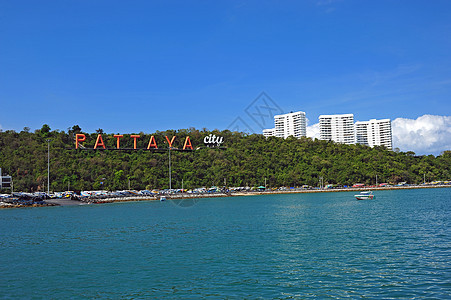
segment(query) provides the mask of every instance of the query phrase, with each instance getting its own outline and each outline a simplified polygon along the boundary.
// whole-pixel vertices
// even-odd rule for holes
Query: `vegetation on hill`
[[[212,131],[191,129],[163,131],[151,134],[137,133],[141,136],[137,141],[137,150],[116,150],[116,138],[100,129],[96,133],[86,134],[86,141],[82,143],[87,149],[75,149],[75,135],[82,132],[79,126],[74,126],[66,131],[52,131],[48,125],[44,125],[41,129],[31,133],[27,127],[22,132],[8,131],[0,132],[0,164],[3,174],[7,173],[13,177],[14,190],[29,191],[47,190],[47,161],[48,139],[50,148],[50,191],[72,190],[127,189],[129,182],[132,189],[163,189],[169,187],[168,172],[169,155],[165,136],[176,136],[174,147],[183,148],[186,135],[190,137],[194,149],[201,148],[193,151],[171,151],[172,188],[185,188],[192,188],[204,186],[223,186],[225,181],[227,186],[256,186],[263,185],[266,177],[267,187],[311,185],[318,186],[320,176],[325,184],[335,184],[348,185],[355,183],[375,184],[376,174],[379,182],[396,182],[422,183],[425,175],[426,181],[439,180],[449,180],[451,176],[451,151],[446,151],[440,156],[417,156],[412,152],[394,152],[381,147],[372,148],[361,145],[346,145],[306,138],[299,139],[291,138],[284,139],[273,137],[267,139],[261,135],[222,131]],[[206,148],[203,144],[203,138],[211,133],[224,138],[224,149]],[[93,150],[98,133],[101,133],[108,150]],[[121,140],[121,148],[134,148],[133,139],[126,134]],[[146,150],[151,135],[155,136],[159,151]]]

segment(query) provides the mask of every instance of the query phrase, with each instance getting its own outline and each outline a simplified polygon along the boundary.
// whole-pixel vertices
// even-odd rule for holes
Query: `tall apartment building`
[[[384,146],[388,149],[392,150],[392,136],[391,123],[390,119],[384,119],[380,120],[372,119],[369,121],[361,121],[355,123],[356,143],[363,144],[372,147],[377,145],[380,146]]]
[[[354,114],[341,114],[339,115],[319,115],[320,140],[329,140],[340,143],[347,144],[355,144],[354,118]]]
[[[365,121],[359,121],[355,123],[355,127],[356,141],[357,144],[361,144],[369,146],[368,141],[368,129],[369,121],[363,122]]]
[[[305,112],[300,111],[298,112],[293,112],[286,114],[278,115],[274,116],[275,128],[274,136],[281,137],[286,138],[289,136],[293,136],[297,138],[306,137],[306,119]]]
[[[300,111],[298,112],[292,112],[287,114],[283,114],[274,116],[275,127],[271,129],[264,129],[262,134],[266,137],[273,136],[286,138],[289,136],[293,136],[297,138],[306,137],[306,117],[305,112]]]

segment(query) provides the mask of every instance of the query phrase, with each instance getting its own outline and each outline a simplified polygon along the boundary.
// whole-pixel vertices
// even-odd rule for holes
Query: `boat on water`
[[[160,199],[160,201],[166,201],[166,197],[165,196],[161,196]]]
[[[353,196],[358,200],[370,200],[375,199],[375,196],[372,191],[363,191],[358,194]]]

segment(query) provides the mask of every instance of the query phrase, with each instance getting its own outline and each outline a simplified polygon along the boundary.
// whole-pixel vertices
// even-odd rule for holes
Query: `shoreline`
[[[413,186],[381,187],[346,188],[332,189],[293,189],[269,191],[251,191],[228,193],[194,194],[182,193],[178,194],[164,195],[166,197],[166,201],[175,200],[198,199],[224,197],[251,196],[262,195],[294,194],[303,193],[321,193],[344,192],[372,191],[391,190],[421,189],[436,188],[451,188],[451,185],[433,185],[429,186],[425,185],[417,185]],[[159,201],[160,195],[156,196],[136,196],[116,198],[93,199],[93,201],[87,201],[64,199],[52,199],[44,200],[45,204],[22,205],[0,202],[0,208],[14,208],[37,207],[60,206],[72,206],[87,205],[122,202],[147,201]]]
[[[316,189],[294,190],[270,191],[247,192],[243,192],[242,195],[244,196],[248,194],[259,194],[263,195],[270,194],[285,194],[306,193],[339,192],[363,191],[391,190],[414,189],[440,188],[447,188],[451,187],[451,185],[437,185],[427,186],[417,185],[413,186],[409,186],[375,187],[352,188],[322,189]],[[237,194],[239,193],[234,193]],[[231,195],[234,196],[236,195]]]

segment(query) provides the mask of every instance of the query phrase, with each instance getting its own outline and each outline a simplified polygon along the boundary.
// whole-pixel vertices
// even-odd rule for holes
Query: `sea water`
[[[161,298],[196,299],[200,298],[223,299],[362,298],[450,298],[451,291],[451,188],[377,191],[375,200],[357,201],[353,196],[356,192],[313,193],[217,198],[181,203],[155,201],[82,206],[11,209],[0,210],[0,299],[60,299],[89,298],[128,299]]]

